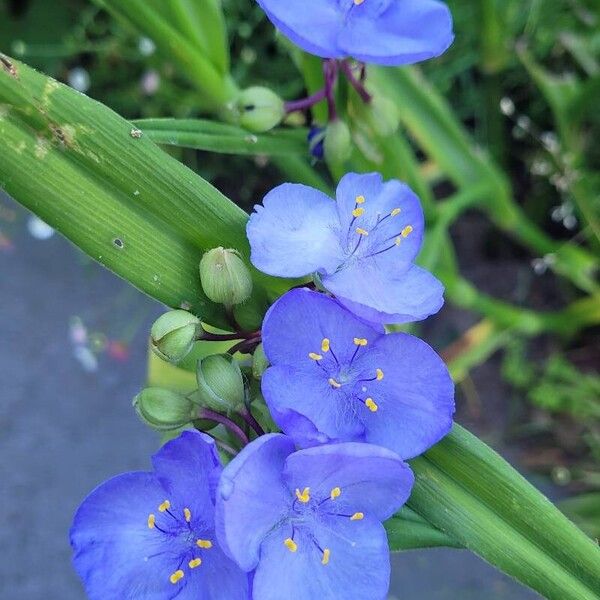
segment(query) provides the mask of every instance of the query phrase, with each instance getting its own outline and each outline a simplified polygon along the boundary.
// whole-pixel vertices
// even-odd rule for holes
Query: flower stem
[[[255,348],[261,341],[261,331],[255,332],[254,336],[242,340],[230,348],[226,353],[233,355],[238,352],[245,354],[247,353],[251,353]]]
[[[258,436],[264,435],[266,433],[261,426],[252,414],[249,408],[241,408],[238,412],[246,422],[254,431]]]
[[[243,340],[248,340],[257,337],[257,335],[260,335],[260,331],[239,331],[235,333],[225,334],[217,334],[204,331],[197,337],[197,341],[220,341]]]
[[[372,99],[371,94],[366,89],[364,85],[365,74],[366,72],[364,66],[362,68],[360,77],[358,80],[353,72],[351,65],[345,61],[341,63],[341,68],[349,82],[365,103],[370,103]]]
[[[319,102],[325,99],[327,92],[325,87],[308,97],[300,100],[290,101],[285,103],[285,111],[287,115],[294,112],[307,110]]]
[[[201,408],[198,412],[198,418],[212,421],[221,424],[231,432],[246,446],[249,442],[249,438],[245,433],[234,421],[223,415],[207,408]]]

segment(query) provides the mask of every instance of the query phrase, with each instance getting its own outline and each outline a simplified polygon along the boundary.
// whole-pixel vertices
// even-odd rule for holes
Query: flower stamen
[[[330,553],[331,555],[330,549],[326,548],[323,551],[322,559],[321,561],[322,565],[326,565],[329,563],[330,557]]]
[[[284,540],[284,544],[289,551],[293,553],[297,552],[298,546],[296,542],[291,538],[287,538]]]
[[[191,522],[191,517],[192,517],[190,509],[186,507],[185,509],[184,507],[184,517],[186,522],[189,523]]]
[[[169,579],[172,584],[175,584],[181,580],[184,576],[184,572],[180,569],[179,569],[172,574]]]
[[[306,486],[302,492],[298,489],[296,489],[295,493],[298,500],[303,503],[305,504],[309,502],[310,500],[310,488]]]
[[[196,541],[196,545],[200,548],[204,549],[208,549],[212,548],[213,544],[210,540],[199,539]]]
[[[379,407],[378,406],[373,400],[373,399],[369,397],[365,400],[365,404],[368,409],[372,412],[377,412]]]
[[[351,521],[356,521],[363,520],[364,518],[364,513],[362,512],[355,512],[350,518]]]
[[[323,356],[320,354],[312,352],[311,351],[308,355],[310,359],[314,361],[318,361],[322,360]]]
[[[337,389],[341,388],[342,386],[342,384],[338,382],[333,378],[329,378],[328,382],[331,387]]]
[[[195,558],[191,560],[190,560],[188,564],[189,568],[192,569],[196,568],[202,564],[202,562],[201,558]]]
[[[333,500],[337,499],[341,494],[341,489],[340,487],[336,487],[332,489],[330,495],[330,499]]]

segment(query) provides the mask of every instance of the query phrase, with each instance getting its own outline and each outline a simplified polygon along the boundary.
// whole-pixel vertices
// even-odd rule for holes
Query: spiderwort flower
[[[364,441],[391,449],[404,459],[419,455],[446,435],[451,428],[454,409],[453,385],[445,365],[432,348],[418,338],[402,333],[385,334],[356,317],[331,298],[304,288],[291,291],[278,300],[267,313],[263,326],[263,348],[271,364],[262,377],[262,391],[275,422],[301,446],[340,441]]]
[[[217,491],[217,536],[224,550],[246,571],[255,570],[252,594],[253,600],[313,600],[383,600],[388,589],[390,570],[388,541],[381,522],[393,515],[409,497],[414,478],[410,468],[395,454],[385,449],[367,444],[349,443],[324,446],[294,452],[294,443],[282,434],[268,434],[249,444],[224,470]]]
[[[240,600],[248,597],[248,577],[222,551],[216,542],[214,524],[214,492],[221,467],[214,443],[207,435],[185,431],[180,437],[166,444],[153,458],[154,472],[133,472],[120,475],[102,484],[86,498],[76,513],[71,533],[75,567],[83,581],[90,600],[161,600],[173,598],[180,600]]]
[[[443,304],[443,286],[433,275],[412,263],[420,250],[424,229],[424,217],[418,198],[407,185],[395,180],[384,183],[380,174],[375,173],[366,175],[350,174],[343,177],[337,188],[337,203],[316,189],[296,184],[284,184],[271,191],[251,216],[246,230],[251,246],[251,260],[258,269],[268,274],[283,277],[298,277],[317,272],[323,285],[353,312],[372,322],[393,323],[421,320],[437,312]]]
[[[307,52],[326,58],[344,58],[351,57],[367,63],[394,65],[410,64],[440,55],[450,46],[453,40],[451,13],[446,5],[435,0],[256,0],[276,27],[293,42]]]

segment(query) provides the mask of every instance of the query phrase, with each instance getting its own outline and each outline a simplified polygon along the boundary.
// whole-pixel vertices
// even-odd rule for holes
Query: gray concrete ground
[[[144,381],[146,332],[154,316],[161,312],[158,305],[139,293],[129,293],[127,284],[96,265],[83,261],[79,253],[59,236],[43,241],[33,239],[25,229],[26,213],[17,208],[17,221],[8,225],[0,220],[0,233],[8,227],[14,248],[0,251],[0,487],[0,575],[0,600],[77,600],[86,598],[70,564],[68,530],[73,512],[86,493],[103,480],[122,471],[149,468],[149,457],[156,447],[156,437],[138,422],[129,403]],[[399,600],[525,600],[537,598],[466,551],[440,549],[405,553],[394,557],[392,595]],[[86,372],[75,358],[67,327],[72,315],[83,315],[90,321],[113,332],[130,328],[132,321],[139,320],[128,361],[121,363],[101,356],[97,372]],[[16,209],[0,192],[0,208],[10,212]]]

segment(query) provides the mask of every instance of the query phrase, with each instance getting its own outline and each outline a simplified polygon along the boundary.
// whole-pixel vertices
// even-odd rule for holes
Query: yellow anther
[[[297,551],[298,547],[297,545],[292,538],[288,538],[284,540],[284,544],[290,552],[294,553]]]
[[[184,572],[181,570],[176,570],[170,577],[170,583],[175,584],[179,581],[184,577]]]
[[[202,562],[201,558],[197,558],[190,560],[188,563],[189,568],[192,569],[196,568],[202,564]]]
[[[149,514],[147,523],[149,528],[152,529],[156,526],[155,525],[156,519],[154,514]]]
[[[321,346],[321,351],[325,353],[330,351],[330,341],[328,338],[324,338],[322,341]]]
[[[335,378],[330,378],[328,381],[328,382],[332,387],[337,389],[341,387],[341,384],[334,379]]]
[[[353,341],[356,346],[365,346],[368,344],[368,340],[364,338],[354,338],[354,340]]]
[[[390,212],[390,216],[393,217],[394,217],[401,213],[401,209],[399,208],[395,208]]]
[[[365,201],[365,197],[361,195],[360,195],[356,197],[355,201],[357,205],[363,204]]]
[[[370,411],[374,413],[379,409],[378,405],[374,402],[372,398],[367,398],[365,402],[365,404]]]
[[[310,500],[310,488],[306,486],[302,492],[298,489],[296,489],[295,493],[298,500],[303,503],[307,504]]]
[[[377,368],[376,371],[376,379],[377,381],[381,381],[384,377],[384,372],[379,368]]]
[[[394,242],[396,246],[399,246],[401,243],[402,239],[399,235],[397,238],[396,236],[395,242]]]
[[[352,212],[353,217],[357,218],[364,214],[365,210],[363,207],[359,207],[355,209]]]
[[[323,357],[322,355],[312,352],[310,352],[308,356],[309,356],[309,358],[315,361],[320,361]]]
[[[331,500],[335,500],[337,498],[341,495],[341,489],[340,487],[336,487],[332,489],[330,495]]]
[[[351,521],[356,521],[363,520],[364,518],[364,513],[360,512],[355,512],[350,518]]]
[[[403,229],[401,233],[402,237],[407,238],[413,230],[413,228],[410,224]]]
[[[329,563],[330,555],[330,549],[326,548],[323,551],[322,561],[320,562],[324,565],[326,565]]]
[[[367,236],[370,234],[365,229],[361,228],[356,228],[356,233],[363,236]]]
[[[361,5],[365,0],[354,0],[354,4],[357,6]]]
[[[161,504],[159,505],[158,510],[161,512],[165,512],[170,509],[171,505],[169,501],[167,500],[166,500]]]
[[[209,540],[197,539],[196,544],[197,546],[203,549],[208,549],[212,548],[213,543]]]
[[[191,512],[189,508],[184,508],[184,513],[185,521],[189,523],[191,520]]]

